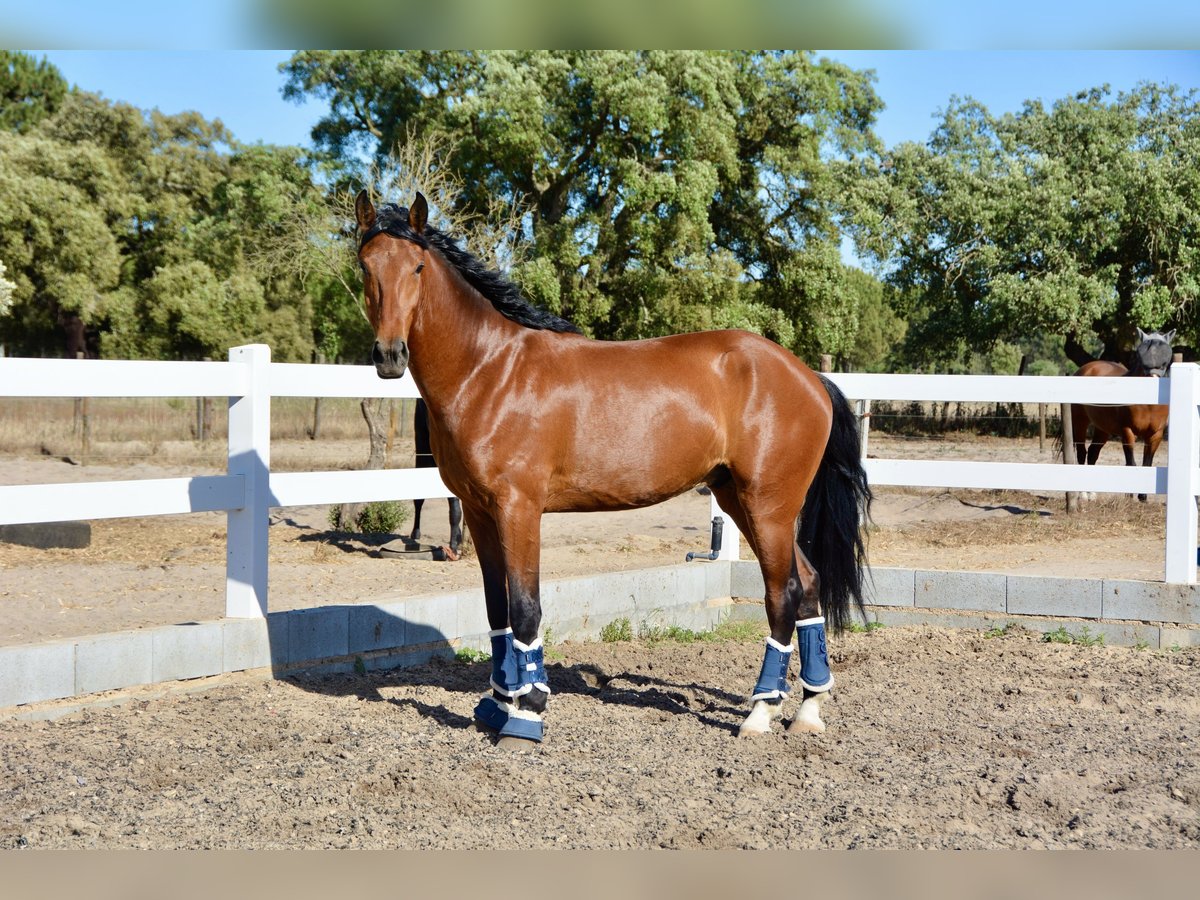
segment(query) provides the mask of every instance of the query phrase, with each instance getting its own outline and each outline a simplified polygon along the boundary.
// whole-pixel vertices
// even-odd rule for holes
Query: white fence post
[[[230,348],[228,360],[248,366],[246,395],[229,398],[228,423],[228,474],[243,476],[245,488],[245,501],[243,507],[227,512],[226,616],[232,618],[265,617],[268,607],[268,556],[270,440],[269,346],[256,344]]]
[[[1165,582],[1177,584],[1194,584],[1197,580],[1197,514],[1196,497],[1200,471],[1200,413],[1197,408],[1198,401],[1197,380],[1200,369],[1195,363],[1174,363],[1170,371],[1170,395],[1166,517]]]

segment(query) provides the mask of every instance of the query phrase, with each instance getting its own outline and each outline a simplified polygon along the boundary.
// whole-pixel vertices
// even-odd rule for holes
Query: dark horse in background
[[[1170,407],[1164,404],[1126,405],[1093,405],[1071,404],[1071,420],[1077,464],[1094,465],[1106,443],[1113,437],[1120,437],[1127,466],[1135,466],[1134,445],[1137,437],[1143,441],[1143,466],[1151,466],[1156,452],[1162,441]],[[1173,358],[1172,342],[1176,331],[1146,333],[1138,328],[1139,343],[1132,356],[1131,369],[1117,362],[1094,360],[1081,366],[1075,374],[1087,377],[1165,377]],[[1091,445],[1086,447],[1087,430],[1090,424],[1092,428]],[[1138,500],[1145,502],[1148,496],[1139,493]]]
[[[414,417],[415,468],[437,467],[437,463],[432,452],[428,419],[428,407],[422,399],[417,399]],[[462,506],[457,497],[448,497],[450,534],[447,558],[457,560],[463,537],[462,528]],[[421,535],[420,525],[424,499],[413,499],[414,511],[414,520],[410,538],[413,542],[419,542]]]
[[[825,620],[837,631],[849,623],[853,604],[862,612],[865,551],[861,527],[871,496],[860,458],[855,416],[841,392],[776,343],[742,331],[707,332],[628,342],[591,341],[570,323],[527,304],[515,286],[427,223],[428,205],[419,193],[409,209],[387,204],[378,210],[363,191],[355,202],[366,308],[376,339],[371,356],[381,378],[400,378],[409,365],[428,412],[431,447],[446,485],[459,499],[481,566],[492,650],[491,690],[475,707],[475,721],[510,741],[540,741],[550,689],[543,660],[539,577],[541,518],[545,512],[619,510],[653,505],[705,483],[745,536],[761,565],[770,633],[743,732],[769,731],[789,693],[788,666],[797,639],[803,700],[790,730],[820,732],[819,699],[834,686],[825,644]]]

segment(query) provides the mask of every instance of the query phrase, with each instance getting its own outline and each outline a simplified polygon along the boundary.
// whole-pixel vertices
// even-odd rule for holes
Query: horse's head
[[[1139,343],[1134,352],[1134,362],[1130,373],[1137,375],[1148,375],[1154,377],[1164,377],[1167,373],[1173,357],[1172,342],[1176,333],[1174,329],[1166,333],[1153,332],[1147,333],[1138,328]]]
[[[360,242],[358,257],[363,273],[366,312],[376,337],[371,356],[380,378],[399,378],[405,373],[409,359],[408,338],[421,292],[421,273],[425,266],[427,243],[425,239],[428,205],[423,195],[418,192],[409,210],[389,205],[377,211],[364,189],[356,197],[355,210]]]

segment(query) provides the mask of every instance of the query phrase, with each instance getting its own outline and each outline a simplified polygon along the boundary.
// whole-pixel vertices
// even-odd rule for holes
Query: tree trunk
[[[383,411],[385,402],[384,398],[366,398],[361,400],[360,407],[368,428],[370,447],[368,460],[365,466],[367,470],[384,469],[387,459],[386,445],[387,441],[386,423]],[[366,504],[362,503],[341,504],[338,519],[344,528],[350,528]]]

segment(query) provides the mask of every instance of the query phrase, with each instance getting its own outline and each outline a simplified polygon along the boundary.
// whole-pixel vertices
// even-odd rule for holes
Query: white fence
[[[272,397],[417,397],[411,377],[390,381],[378,379],[373,368],[272,363],[266,345],[232,348],[228,362],[169,362],[0,359],[0,397],[229,397],[227,475],[164,479],[43,485],[0,486],[0,524],[144,516],[223,510],[228,514],[226,616],[263,617],[268,609],[268,511],[272,507],[450,496],[435,469],[278,473],[270,472],[270,406]],[[1197,512],[1195,499],[1200,489],[1199,366],[1176,363],[1169,379],[835,374],[831,377],[851,399],[871,400],[1127,404],[1162,403],[1170,405],[1168,465],[1149,468],[931,460],[868,459],[867,475],[874,486],[887,485],[1166,494],[1165,581],[1189,585],[1196,582]],[[721,559],[738,558],[737,529],[727,520]]]

